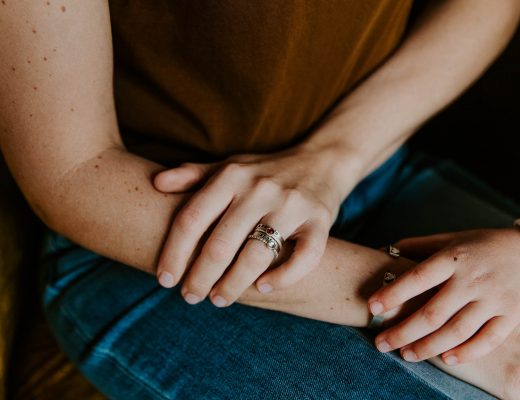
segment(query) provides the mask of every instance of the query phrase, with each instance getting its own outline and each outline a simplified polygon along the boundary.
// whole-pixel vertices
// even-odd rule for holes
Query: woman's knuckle
[[[228,253],[229,255],[229,250],[231,245],[228,240],[220,237],[216,237],[208,239],[206,250],[208,258],[213,262],[221,262],[227,259]]]
[[[289,207],[294,207],[300,205],[305,201],[303,194],[297,189],[295,188],[286,188],[284,191],[284,196],[285,204]]]
[[[176,218],[176,223],[180,229],[184,233],[191,232],[195,226],[201,223],[201,211],[194,207],[188,207],[181,211],[180,213],[177,219]]]
[[[254,184],[254,190],[262,194],[272,194],[276,193],[279,189],[279,187],[277,183],[272,179],[268,177],[261,177],[257,178]]]
[[[221,169],[220,175],[226,179],[236,179],[242,177],[245,172],[245,170],[244,166],[238,163],[229,163],[224,165]]]

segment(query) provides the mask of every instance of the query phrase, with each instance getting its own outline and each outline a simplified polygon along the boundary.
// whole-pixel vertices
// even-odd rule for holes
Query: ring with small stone
[[[260,241],[264,243],[266,247],[273,251],[274,259],[277,258],[281,248],[284,241],[283,236],[276,230],[268,225],[259,223],[255,228],[253,232],[249,236],[248,234],[248,239],[255,239]]]

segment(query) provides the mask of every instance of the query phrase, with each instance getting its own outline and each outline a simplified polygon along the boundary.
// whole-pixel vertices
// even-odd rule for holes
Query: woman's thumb
[[[166,193],[187,191],[206,177],[210,169],[210,164],[184,163],[177,167],[162,171],[156,175],[153,181],[154,187],[158,190]]]

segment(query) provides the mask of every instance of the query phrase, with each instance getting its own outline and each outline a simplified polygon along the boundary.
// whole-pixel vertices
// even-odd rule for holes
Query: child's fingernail
[[[402,358],[409,362],[414,362],[418,360],[417,356],[414,351],[410,350],[411,349],[407,349],[403,351],[402,352]]]
[[[376,346],[379,351],[385,353],[390,351],[391,350],[391,346],[389,344],[386,340],[383,339],[376,342]]]
[[[227,303],[227,302],[222,296],[218,296],[218,295],[212,298],[213,304],[217,307],[224,307]]]
[[[273,289],[271,285],[267,283],[262,283],[258,288],[259,291],[264,294],[271,292]]]
[[[383,312],[383,306],[380,302],[376,301],[374,301],[369,304],[369,307],[373,315],[377,315]]]
[[[458,358],[455,356],[449,356],[444,358],[444,362],[448,365],[452,366],[458,364]]]
[[[174,286],[174,278],[172,274],[166,271],[163,271],[159,273],[158,277],[158,281],[160,285],[166,288],[170,288]]]
[[[188,293],[184,295],[184,297],[185,301],[189,304],[197,304],[201,300],[199,296],[196,295],[191,293]]]

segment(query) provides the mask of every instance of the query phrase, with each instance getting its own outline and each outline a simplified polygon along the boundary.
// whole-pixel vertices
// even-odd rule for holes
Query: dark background
[[[442,112],[424,125],[411,141],[413,145],[427,152],[455,160],[499,191],[512,197],[520,204],[520,32],[518,31],[505,51],[487,72],[461,97]],[[421,6],[416,6],[411,21],[421,12]]]

